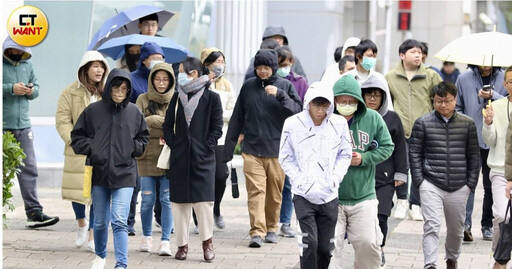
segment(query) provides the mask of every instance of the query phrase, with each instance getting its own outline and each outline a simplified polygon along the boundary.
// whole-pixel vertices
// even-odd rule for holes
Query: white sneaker
[[[95,253],[95,245],[94,240],[92,240],[88,242],[86,248],[86,250],[91,252],[94,253]]]
[[[417,221],[423,221],[422,213],[421,211],[421,207],[416,205],[412,205],[411,209],[408,211],[410,219]]]
[[[398,199],[397,201],[396,208],[394,214],[394,218],[399,219],[405,219],[407,216],[407,212],[409,204],[407,200],[405,199]]]
[[[78,248],[82,247],[83,245],[87,243],[88,239],[88,225],[86,224],[87,225],[83,227],[79,227],[78,230],[77,236],[75,242],[75,246]]]
[[[139,251],[144,252],[151,252],[152,246],[152,237],[150,236],[144,236],[142,239],[141,246],[140,244]]]
[[[162,241],[158,250],[159,257],[160,256],[171,256],[172,254],[171,250],[170,249],[169,241]]]
[[[91,263],[92,263],[91,269],[104,269],[106,262],[106,258],[102,259],[101,257],[97,256],[96,257]]]

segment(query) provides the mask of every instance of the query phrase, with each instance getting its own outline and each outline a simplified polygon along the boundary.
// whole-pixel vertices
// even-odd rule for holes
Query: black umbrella
[[[239,198],[238,178],[237,175],[236,168],[232,167],[232,164],[231,166],[231,171],[232,193],[232,197],[236,199],[237,198]]]

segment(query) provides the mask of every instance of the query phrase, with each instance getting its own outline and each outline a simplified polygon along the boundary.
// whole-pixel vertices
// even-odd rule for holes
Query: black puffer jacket
[[[129,90],[125,99],[118,105],[112,99],[111,94],[112,82],[115,77],[121,77],[130,81],[130,73],[120,69],[115,69],[108,75],[102,99],[88,106],[81,114],[71,133],[72,140],[71,145],[76,154],[87,155],[93,167],[92,184],[107,187],[111,189],[126,187],[136,187],[137,168],[135,158],[142,155],[148,142],[149,134],[145,118],[135,104],[129,102],[131,91],[130,85],[128,85]]]
[[[433,111],[421,117],[415,121],[410,138],[410,148],[409,152],[411,173],[413,182],[418,188],[425,179],[439,188],[445,191],[452,192],[457,190],[467,184],[473,191],[477,185],[480,167],[480,156],[479,147],[475,124],[472,119],[460,113],[455,112],[447,123],[438,112]]]

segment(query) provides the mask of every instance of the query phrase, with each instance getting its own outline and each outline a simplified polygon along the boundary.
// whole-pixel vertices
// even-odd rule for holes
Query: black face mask
[[[127,55],[126,53],[126,61],[128,68],[130,71],[131,72],[135,71],[137,69],[137,65],[140,57],[140,53],[136,54],[132,54],[128,53]]]
[[[19,62],[22,58],[23,57],[23,53],[21,54],[16,54],[8,53],[8,57],[13,61],[15,62]]]

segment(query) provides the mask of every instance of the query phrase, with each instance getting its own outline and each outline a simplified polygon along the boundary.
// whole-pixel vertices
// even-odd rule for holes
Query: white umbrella
[[[485,32],[472,34],[460,37],[451,42],[441,49],[434,57],[443,61],[447,61],[470,64],[481,66],[496,66],[507,67],[512,65],[512,54],[509,49],[512,48],[512,35],[497,32]]]

